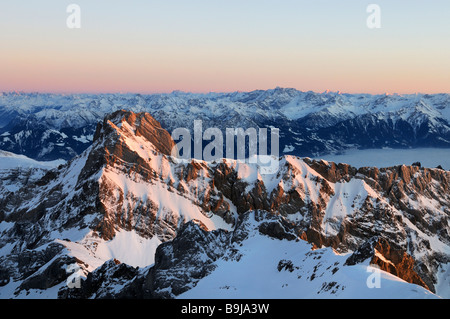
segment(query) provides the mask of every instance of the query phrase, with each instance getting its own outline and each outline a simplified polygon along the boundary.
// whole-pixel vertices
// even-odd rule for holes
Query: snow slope
[[[0,150],[0,170],[8,170],[16,168],[22,168],[26,169],[28,168],[49,169],[56,168],[56,167],[65,163],[65,160],[43,161],[37,161],[22,155],[15,154],[13,153]]]
[[[367,263],[350,266],[343,266],[349,255],[341,255],[328,248],[311,250],[311,245],[303,241],[278,240],[261,234],[255,231],[238,246],[233,247],[243,256],[237,260],[232,258],[222,258],[215,263],[217,267],[210,275],[200,280],[193,288],[177,297],[181,299],[194,299],[207,297],[214,299],[299,299],[334,298],[343,299],[347,298],[356,299],[434,299],[439,297],[420,286],[407,283],[399,278],[371,266]]]
[[[55,239],[56,242],[62,244],[66,247],[68,255],[78,258],[88,265],[87,270],[92,271],[104,264],[107,260],[116,259],[134,267],[145,267],[153,264],[155,252],[157,247],[161,243],[156,236],[150,239],[139,236],[135,231],[120,230],[112,240],[106,241],[95,236],[89,231],[82,239],[75,241],[71,241],[59,239]]]
[[[6,193],[18,191],[24,184],[37,180],[43,177],[47,171],[65,163],[65,160],[58,160],[45,162],[34,160],[23,155],[19,155],[12,153],[0,150],[0,196],[5,196]]]

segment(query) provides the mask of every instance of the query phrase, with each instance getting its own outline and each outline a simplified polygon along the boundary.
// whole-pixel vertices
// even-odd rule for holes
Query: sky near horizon
[[[107,93],[124,92],[145,93],[168,92],[175,90],[195,92],[223,92],[288,87],[300,90],[321,92],[327,90],[351,93],[450,93],[450,0],[387,0],[381,1],[341,0],[144,0],[16,0],[0,2],[0,91],[52,92],[61,93],[103,92]],[[365,10],[372,2],[381,8],[381,29],[369,29],[366,22],[370,14]],[[67,6],[72,3],[79,4],[81,29],[67,28]]]

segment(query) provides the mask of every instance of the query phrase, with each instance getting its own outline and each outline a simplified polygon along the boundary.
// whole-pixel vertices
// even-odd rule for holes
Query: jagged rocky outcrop
[[[422,286],[427,289],[430,289],[415,270],[415,260],[400,247],[396,246],[396,244],[388,242],[385,238],[381,238],[373,237],[357,249],[347,260],[345,264],[348,265],[354,265],[369,260],[369,264],[378,266],[380,269],[390,273],[410,283],[413,283]]]
[[[194,287],[201,279],[206,277],[216,269],[218,259],[239,261],[242,255],[238,248],[250,236],[257,234],[264,235],[274,239],[299,240],[295,228],[283,218],[265,211],[258,210],[248,212],[240,216],[233,231],[218,230],[210,231],[201,221],[193,220],[183,225],[174,239],[160,245],[156,251],[154,265],[142,270],[125,265],[116,260],[112,260],[88,275],[80,290],[64,288],[60,291],[59,296],[65,298],[148,298],[169,299],[174,298]],[[110,292],[115,290],[115,294]]]
[[[371,239],[356,252],[349,257],[332,254],[330,249],[312,250],[298,235],[302,232],[297,228],[292,226],[283,216],[260,210],[255,210],[241,214],[233,231],[209,231],[201,222],[193,220],[182,226],[175,240],[161,244],[157,249],[155,264],[144,269],[134,268],[114,260],[109,261],[88,275],[79,289],[62,288],[59,292],[59,298],[146,298],[169,299],[180,297],[201,285],[203,280],[215,272],[223,272],[227,265],[242,264],[243,272],[253,273],[248,279],[248,285],[262,287],[258,280],[265,282],[277,281],[289,274],[293,278],[281,287],[309,285],[300,295],[309,295],[332,297],[338,297],[354,289],[358,290],[358,280],[367,280],[363,277],[351,282],[346,282],[341,279],[349,276],[348,271],[352,271],[352,267],[361,263],[372,257],[371,266],[376,265],[384,270],[396,271],[401,278],[428,289],[415,272],[408,268],[410,257],[393,248],[383,239]],[[249,262],[247,244],[256,238],[255,242],[264,241],[265,238],[280,244],[290,242],[289,246],[295,253],[287,256],[283,251],[283,245],[280,245],[281,255],[289,259],[277,259],[277,252],[272,251],[275,260],[266,260],[260,268],[268,268],[274,277],[269,278],[258,278],[259,269],[244,269]],[[207,292],[220,295],[223,290],[235,290],[239,297],[241,293],[233,284],[223,286],[221,282]],[[427,295],[426,291],[411,287],[413,292]],[[386,254],[386,259],[376,260],[380,254]],[[265,242],[260,245],[257,250],[264,250]],[[354,272],[355,277],[361,276],[359,272]],[[232,275],[226,269],[224,275]],[[244,290],[248,287],[243,282]]]
[[[65,165],[49,171],[38,180],[29,180],[14,195],[1,198],[0,217],[1,231],[0,282],[17,283],[17,290],[43,289],[61,282],[65,265],[71,262],[79,264],[86,279],[86,289],[77,292],[79,297],[148,297],[171,298],[190,289],[196,280],[206,276],[215,268],[214,263],[229,248],[226,243],[242,242],[240,230],[248,211],[266,211],[258,224],[258,232],[280,240],[305,240],[315,248],[330,247],[341,253],[356,252],[364,246],[370,238],[377,237],[381,244],[371,261],[385,270],[435,291],[437,269],[450,261],[449,194],[450,171],[405,165],[386,168],[355,168],[348,165],[288,156],[275,159],[279,165],[275,174],[263,175],[256,164],[227,159],[209,163],[197,160],[183,161],[170,156],[174,143],[169,133],[147,113],[137,113],[121,110],[107,116],[97,127],[92,146]],[[124,233],[136,234],[140,243],[153,241],[160,245],[156,251],[153,268],[138,268],[117,257],[123,267],[109,262],[113,250],[104,248]],[[62,248],[53,264],[47,257],[28,272],[19,267],[20,256],[43,251],[43,247],[55,244]],[[120,290],[123,295],[107,290],[100,292],[102,278],[126,278],[116,283],[130,288]],[[49,274],[55,278],[43,283],[38,274]],[[62,289],[59,297],[73,294]],[[392,261],[394,266],[382,263],[383,259]],[[201,253],[203,260],[193,258]],[[126,279],[134,274],[136,279]],[[227,228],[228,233],[218,228]]]
[[[66,286],[58,291],[58,298],[63,299],[108,299],[131,298],[137,298],[142,297],[141,291],[134,289],[131,291],[125,287],[133,286],[139,273],[139,269],[120,262],[118,259],[111,259],[98,268],[94,271],[88,274],[87,278],[80,282],[80,287],[76,289],[71,288]]]

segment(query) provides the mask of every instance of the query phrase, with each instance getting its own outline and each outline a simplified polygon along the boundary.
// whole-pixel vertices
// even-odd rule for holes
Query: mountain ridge
[[[360,149],[390,147],[395,148],[438,147],[450,148],[450,94],[377,95],[303,92],[292,89],[277,88],[272,90],[260,90],[249,92],[217,93],[203,94],[174,92],[169,94],[78,94],[68,95],[46,94],[3,94],[0,98],[0,149],[40,160],[69,159],[83,152],[92,142],[97,124],[107,115],[121,109],[126,109],[136,113],[148,112],[170,132],[176,128],[185,127],[192,132],[194,120],[202,120],[209,127],[217,127],[223,131],[228,127],[235,128],[280,127],[280,151],[285,154],[314,157],[331,153],[337,153],[354,148]]]
[[[384,270],[404,274],[405,279],[412,280],[435,292],[435,286],[441,287],[438,273],[450,261],[450,245],[448,220],[450,200],[449,188],[450,172],[406,165],[387,168],[354,168],[349,165],[289,156],[279,157],[279,170],[273,175],[260,175],[258,165],[230,159],[212,162],[196,160],[182,161],[165,154],[174,144],[170,135],[148,114],[121,110],[109,115],[98,125],[92,145],[83,153],[61,167],[49,171],[40,179],[26,183],[16,194],[5,194],[0,200],[1,251],[0,274],[7,296],[27,294],[30,290],[41,292],[58,288],[58,292],[66,296],[67,265],[77,264],[86,281],[96,271],[114,273],[117,263],[143,267],[151,274],[145,280],[154,280],[152,264],[157,262],[159,248],[174,242],[183,226],[194,220],[210,231],[224,229],[234,233],[236,242],[242,242],[247,235],[238,236],[239,223],[251,212],[259,211],[257,232],[280,242],[300,240],[317,249],[329,249],[341,254],[354,252],[375,236],[380,236],[389,243],[393,243],[401,253],[390,255],[388,245],[377,246],[382,258],[367,257],[376,262],[408,255],[393,268],[380,263]],[[158,294],[157,289],[145,296],[173,297],[179,294]],[[186,261],[182,259],[172,265],[182,270]],[[136,274],[132,268],[117,266],[127,274]],[[187,275],[179,282],[193,288]],[[192,273],[205,273],[200,264]],[[171,275],[162,281],[178,280]],[[155,259],[142,257],[155,254]]]

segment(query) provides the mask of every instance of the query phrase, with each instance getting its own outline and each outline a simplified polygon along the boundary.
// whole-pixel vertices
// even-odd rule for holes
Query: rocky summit
[[[448,266],[450,259],[450,171],[418,166],[373,167],[357,168],[347,165],[287,155],[277,158],[278,170],[272,174],[263,174],[258,164],[231,159],[209,161],[176,159],[170,155],[175,144],[170,135],[150,114],[119,110],[108,115],[97,125],[91,146],[65,164],[31,175],[29,170],[1,170],[0,186],[0,298],[30,297],[45,298],[203,298],[216,297],[325,298],[386,297],[429,298],[450,297]],[[380,286],[373,290],[366,282],[371,273],[380,275]]]

